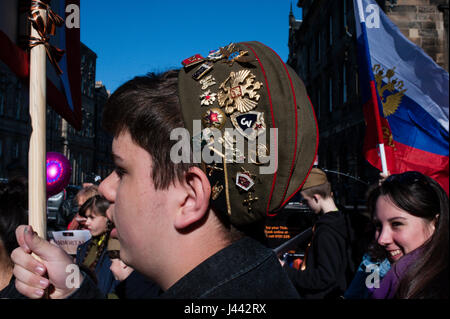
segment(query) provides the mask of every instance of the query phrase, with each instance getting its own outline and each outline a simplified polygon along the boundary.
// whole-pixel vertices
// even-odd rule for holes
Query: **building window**
[[[22,109],[20,96],[20,92],[19,91],[16,97],[16,120],[20,120],[21,118],[21,113]]]
[[[6,103],[6,98],[3,92],[0,92],[0,115],[4,115],[4,109],[5,109],[4,107]]]
[[[318,35],[314,36],[313,44],[314,54],[314,61],[317,61],[318,59],[318,36],[316,36]]]
[[[305,50],[305,57],[304,61],[307,63],[302,63],[303,67],[305,71],[303,75],[303,80],[306,80],[309,73],[309,64],[310,66],[309,59],[309,54],[310,50],[309,47],[306,47]]]
[[[74,157],[71,162],[72,162],[72,172],[76,172],[77,167],[77,163],[75,157]],[[76,174],[72,174],[72,184],[77,184],[76,178]]]
[[[342,6],[343,14],[343,27],[344,33],[347,27],[348,27],[347,20],[347,15],[348,7],[347,0],[343,0],[343,8]]]
[[[347,103],[347,91],[348,87],[347,82],[347,67],[345,63],[343,65],[342,78],[343,76],[342,83],[343,83],[342,88],[342,93],[343,101],[342,99],[343,104]]]
[[[329,112],[331,113],[333,109],[333,80],[331,76],[329,79]]]
[[[319,89],[317,91],[317,108],[316,106],[317,112],[317,118],[320,119],[321,111],[321,91],[319,86]]]
[[[78,165],[79,163],[77,170],[77,184],[81,183],[83,176],[83,170],[84,168],[82,166],[82,154],[79,154],[78,159]]]
[[[18,159],[20,154],[20,149],[19,144],[18,142],[14,142],[12,152],[12,156],[14,159]]]
[[[358,72],[355,72],[355,91],[357,96],[359,96],[359,77]]]
[[[332,46],[333,44],[333,18],[331,14],[330,13],[329,22],[329,45]]]
[[[320,32],[318,32],[316,36],[316,59],[317,61],[320,60],[321,46]]]

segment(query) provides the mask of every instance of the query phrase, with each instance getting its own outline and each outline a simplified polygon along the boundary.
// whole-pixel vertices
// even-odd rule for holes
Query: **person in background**
[[[96,185],[91,184],[87,185],[83,185],[83,188],[79,190],[74,199],[74,204],[77,205],[78,209],[76,214],[66,228],[69,230],[73,230],[86,229],[85,225],[86,218],[79,215],[78,211],[86,201],[88,199],[96,195],[99,195],[98,186]]]
[[[337,208],[332,195],[331,186],[324,171],[317,168],[313,168],[301,190],[301,194],[308,205],[319,217],[313,228],[313,237],[305,252],[304,258],[298,270],[285,263],[283,267],[301,296],[310,299],[337,298],[342,296],[346,289],[349,281],[349,276],[353,276],[353,263],[351,255],[351,243],[353,234],[348,216]]]
[[[345,292],[344,297],[346,299],[366,299],[370,298],[371,294],[370,288],[373,288],[376,284],[378,287],[380,281],[386,274],[390,270],[391,266],[387,253],[377,242],[375,238],[375,226],[372,219],[366,226],[366,231],[370,240],[369,244],[362,257],[362,261],[360,263],[353,279],[349,286]],[[378,187],[389,177],[390,173],[384,174],[382,171],[379,175]],[[371,191],[377,185],[373,185],[369,188],[368,195]]]
[[[28,201],[27,194],[27,185],[17,179],[13,179],[6,183],[0,183],[0,298],[26,298],[18,292],[15,287],[15,278],[13,274],[13,263],[11,259],[11,253],[18,245],[15,234],[15,229],[22,224],[26,224],[28,219],[27,212]]]
[[[375,299],[389,299],[393,298],[408,299],[448,298],[448,256],[449,252],[448,221],[448,196],[439,184],[431,178],[418,172],[411,171],[389,176],[380,185],[370,192],[368,199],[368,208],[372,215],[376,228],[375,234],[378,245],[382,247],[390,261],[392,266],[379,285],[371,289],[371,297]]]
[[[76,263],[81,266],[91,274],[101,292],[106,295],[112,292],[118,283],[110,270],[111,262],[107,252],[109,241],[114,240],[109,236],[113,227],[113,223],[107,219],[106,212],[109,206],[109,202],[103,197],[98,194],[86,200],[80,208],[79,213],[81,217],[86,219],[85,226],[91,233],[92,238],[78,247],[76,257]]]
[[[344,297],[346,299],[368,299],[371,295],[371,290],[375,285],[379,285],[379,281],[385,276],[390,269],[391,265],[385,251],[374,241],[368,246],[368,252],[363,255],[362,260],[351,283],[345,292]]]

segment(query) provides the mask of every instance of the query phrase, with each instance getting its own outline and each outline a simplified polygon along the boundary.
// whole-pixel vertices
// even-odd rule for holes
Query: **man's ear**
[[[209,204],[211,192],[211,187],[208,179],[203,171],[197,167],[192,167],[186,174],[181,186],[183,189],[183,195],[184,197],[180,208],[175,216],[174,225],[177,230],[185,229],[199,221],[206,215],[209,209]]]
[[[313,197],[313,198],[315,202],[315,203],[319,203],[319,201],[322,197],[318,194],[314,194]]]

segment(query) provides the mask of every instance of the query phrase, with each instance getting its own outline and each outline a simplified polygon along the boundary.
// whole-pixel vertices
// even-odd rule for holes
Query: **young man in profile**
[[[204,58],[198,55],[183,61],[184,68],[178,72],[170,71],[163,74],[137,77],[121,86],[109,99],[104,108],[103,125],[114,136],[112,151],[116,169],[100,184],[100,191],[111,203],[107,216],[114,222],[121,247],[120,257],[123,261],[157,283],[163,291],[161,298],[299,298],[297,293],[271,250],[244,234],[248,231],[254,234],[266,215],[277,211],[297,192],[311,168],[317,149],[317,127],[313,111],[302,82],[271,49],[258,42],[247,42],[225,46]],[[59,249],[36,236],[25,226],[20,226],[16,232],[21,247],[14,252],[15,271],[17,275],[17,289],[31,298],[40,298],[48,284],[53,284],[52,298],[82,298],[99,297],[98,292],[86,276],[81,281],[81,287],[68,289],[64,282],[67,275],[64,268],[71,263]],[[186,128],[195,141],[194,120],[201,121],[204,128],[220,130],[233,129],[245,139],[246,145],[265,132],[272,134],[271,138],[283,141],[283,147],[260,145],[251,151],[237,149],[233,142],[222,138],[215,140],[222,149],[207,144],[211,153],[222,154],[230,152],[237,157],[229,161],[222,156],[212,162],[173,162],[170,151],[178,141],[171,139],[171,133],[178,128]],[[260,169],[269,155],[275,158],[276,171],[260,175]],[[31,252],[42,258],[40,263],[31,256]]]

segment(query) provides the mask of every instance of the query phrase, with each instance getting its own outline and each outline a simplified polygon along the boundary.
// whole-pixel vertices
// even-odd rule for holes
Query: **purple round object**
[[[48,152],[46,156],[46,164],[47,186],[47,198],[57,194],[63,190],[68,184],[70,180],[71,174],[72,169],[69,161],[63,154],[55,152]]]

